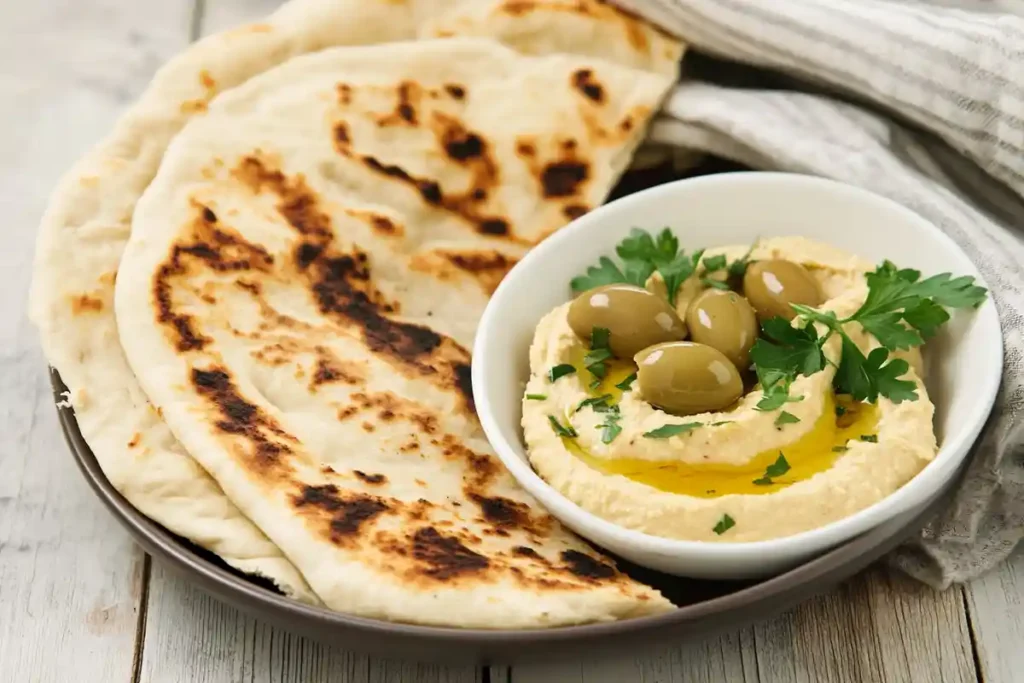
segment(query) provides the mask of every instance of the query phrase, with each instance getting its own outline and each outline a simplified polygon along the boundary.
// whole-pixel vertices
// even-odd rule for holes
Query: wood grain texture
[[[653,681],[672,683],[739,681],[746,683],[817,683],[861,683],[866,681],[921,682],[976,682],[970,633],[958,588],[939,593],[880,567],[862,574],[831,593],[812,600],[776,618],[703,643],[689,644],[639,659],[596,657],[589,662],[512,667],[510,683],[558,683],[565,682],[610,683]]]
[[[1009,560],[988,574],[963,587],[970,622],[976,646],[976,653],[982,680],[986,683],[1017,683],[1024,680],[1024,549],[1019,549]]]
[[[778,681],[828,681],[837,683],[871,681],[976,681],[970,636],[959,592],[955,589],[940,593],[880,567],[862,574],[830,594],[814,599],[790,612],[755,628],[755,649],[760,680],[766,683]]]
[[[348,653],[342,649],[326,646],[276,628],[214,599],[155,564],[152,573],[140,681],[146,683],[300,683],[475,683],[481,676],[476,667],[442,667],[395,662]]]
[[[11,681],[129,681],[133,671],[138,615],[144,582],[143,556],[90,491],[77,470],[60,433],[46,369],[35,332],[24,317],[37,226],[52,186],[77,156],[109,130],[120,108],[138,93],[158,65],[185,42],[188,0],[171,0],[147,7],[132,0],[105,0],[82,3],[53,0],[0,3],[0,93],[0,203],[4,216],[4,245],[0,252],[0,374],[4,383],[0,406],[0,601],[0,679]]]
[[[573,662],[519,665],[511,668],[508,683],[625,683],[654,681],[668,683],[759,683],[753,646],[754,640],[753,630],[748,628],[727,635],[651,652],[645,652],[634,657],[618,654],[610,656],[597,654],[583,663]]]

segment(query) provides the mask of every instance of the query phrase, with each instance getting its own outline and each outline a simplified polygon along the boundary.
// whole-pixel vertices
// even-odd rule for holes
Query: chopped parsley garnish
[[[629,235],[616,247],[616,253],[622,261],[621,268],[609,257],[601,257],[597,266],[588,267],[586,274],[573,278],[570,284],[574,292],[585,291],[598,286],[622,282],[642,287],[654,272],[660,273],[664,281],[670,303],[675,304],[677,291],[682,283],[694,273],[704,250],[688,254],[679,248],[678,238],[666,227],[656,237],[640,228],[633,228]]]
[[[634,372],[620,382],[615,385],[619,390],[626,391],[630,389],[632,384],[637,378],[637,373]]]
[[[919,346],[950,318],[945,308],[978,307],[988,293],[969,276],[954,278],[947,272],[921,280],[918,270],[898,269],[886,260],[874,271],[866,275],[868,293],[864,303],[851,316],[839,319],[834,312],[817,310],[808,306],[792,304],[797,313],[797,328],[782,318],[767,319],[762,326],[764,336],[755,342],[750,354],[757,373],[769,405],[785,403],[789,384],[799,375],[809,375],[822,369],[826,361],[821,347],[834,334],[841,338],[841,354],[833,384],[837,393],[848,394],[855,400],[875,403],[880,395],[896,403],[918,399],[915,383],[901,378],[910,368],[906,360],[890,357],[890,352]],[[882,344],[865,356],[842,327],[849,323],[858,323]],[[826,329],[821,337],[811,323],[819,324]]]
[[[702,426],[702,423],[696,422],[691,423],[677,424],[668,424],[658,428],[646,432],[642,435],[647,438],[658,439],[665,439],[688,432],[698,427]]]
[[[591,334],[591,348],[584,358],[584,365],[599,385],[608,372],[606,362],[613,357],[609,344],[610,332],[607,328],[594,327]],[[597,386],[592,382],[589,388],[593,389]]]
[[[764,474],[761,478],[753,480],[752,484],[759,485],[771,485],[775,483],[772,479],[784,476],[790,469],[790,465],[781,451],[777,460],[772,464],[767,467]]]
[[[560,364],[551,368],[548,373],[548,377],[549,381],[553,382],[562,377],[568,375],[576,373],[576,368],[570,364]]]
[[[525,395],[527,400],[546,400],[548,395],[543,394],[529,393]]]
[[[873,434],[865,434],[867,435],[862,435],[857,438],[861,441],[872,443],[877,443],[878,439],[877,435]]]
[[[548,418],[553,430],[557,436],[565,438],[574,438],[578,435],[574,428],[570,424],[564,425],[561,424],[556,417],[548,414]]]
[[[735,526],[735,521],[729,514],[723,514],[723,515],[717,524],[713,528],[713,532],[717,535],[721,535]]]
[[[720,255],[705,257],[703,260],[703,265],[708,273],[726,268],[727,260],[725,254],[718,254]]]
[[[610,333],[610,329],[599,327],[593,327],[591,333],[591,349],[609,349]]]
[[[781,411],[775,419],[774,424],[777,428],[787,424],[794,424],[800,422],[800,418],[786,411]]]
[[[720,421],[711,423],[710,426],[714,427],[715,426],[719,426],[733,423],[734,421],[730,420],[726,420],[724,421]]]
[[[844,445],[840,445],[842,446],[835,446],[831,448],[832,452],[840,453],[848,451],[848,447]]]
[[[598,389],[602,382],[602,378],[596,378],[588,384],[588,389],[592,391]]]
[[[847,413],[847,409],[841,405],[836,404],[835,409],[835,414],[837,417],[841,417]]]
[[[578,412],[585,407],[590,406],[597,412],[605,412],[612,407],[607,402],[613,398],[611,394],[606,394],[596,397],[590,397],[582,400],[576,407],[573,412]]]
[[[617,406],[612,406],[613,408],[605,413],[605,420],[597,427],[602,429],[601,439],[604,444],[609,444],[621,433],[622,429],[619,423],[621,416]]]

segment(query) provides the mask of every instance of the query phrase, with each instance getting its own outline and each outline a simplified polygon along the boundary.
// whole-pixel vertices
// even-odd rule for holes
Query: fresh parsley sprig
[[[621,269],[611,258],[601,256],[597,266],[588,267],[586,274],[573,278],[570,284],[574,292],[585,291],[598,286],[623,282],[642,287],[654,272],[660,273],[665,283],[670,303],[675,304],[677,291],[684,281],[695,272],[704,250],[689,254],[679,248],[679,241],[669,228],[665,228],[655,236],[639,228],[633,228],[629,235],[616,248],[616,253],[622,261]]]
[[[764,337],[756,341],[750,353],[765,395],[757,408],[764,410],[780,407],[787,401],[789,384],[799,375],[809,375],[822,369],[826,361],[822,347],[833,334],[840,336],[842,345],[834,383],[837,393],[850,394],[854,400],[875,403],[880,395],[896,403],[919,398],[913,381],[901,379],[910,368],[904,359],[890,358],[890,352],[909,349],[920,345],[950,318],[946,308],[978,307],[984,300],[988,291],[974,283],[974,278],[969,276],[954,278],[947,272],[921,280],[919,271],[898,268],[886,260],[874,271],[866,275],[868,293],[864,303],[851,316],[840,319],[834,312],[793,304],[799,318],[796,328],[782,318],[767,319],[762,326]],[[881,344],[865,356],[842,327],[849,323],[858,323]],[[825,327],[825,333],[820,336],[811,322]]]

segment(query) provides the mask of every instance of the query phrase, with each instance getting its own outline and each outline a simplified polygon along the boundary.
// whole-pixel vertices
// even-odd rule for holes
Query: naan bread
[[[334,49],[298,57],[220,96],[171,142],[157,175],[137,205],[116,285],[116,312],[121,341],[139,382],[176,436],[239,508],[281,549],[327,606],[341,611],[404,622],[499,628],[554,625],[624,617],[667,610],[671,604],[651,589],[631,580],[561,527],[519,488],[495,458],[473,413],[468,352],[488,294],[524,249],[600,202],[624,168],[670,81],[662,76],[579,55],[526,56],[486,39],[449,39],[375,47]]]

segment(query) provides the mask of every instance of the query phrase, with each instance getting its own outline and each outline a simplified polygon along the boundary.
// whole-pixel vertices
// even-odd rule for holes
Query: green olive
[[[708,288],[691,303],[686,315],[686,323],[693,341],[710,346],[721,352],[741,371],[749,367],[749,351],[757,337],[758,327],[754,310],[746,299],[735,292]]]
[[[631,358],[640,351],[649,346],[663,342],[681,339],[685,336],[685,328],[679,316],[668,302],[643,288],[626,284],[613,284],[592,289],[578,296],[569,307],[568,322],[577,337],[583,340],[589,339],[594,328],[605,328],[609,330],[609,345],[613,354],[620,358]]]
[[[638,367],[637,385],[642,399],[670,413],[677,415],[689,415],[724,409],[736,401],[743,393],[743,383],[735,366],[723,353],[707,345],[689,342],[669,342],[656,345],[644,350],[635,357]]]
[[[802,304],[810,306],[819,306],[823,301],[823,297],[816,281],[804,267],[791,261],[780,259],[762,260],[748,266],[743,281],[744,294],[762,321],[773,317],[780,316],[788,320],[792,319],[796,313],[789,304]]]

